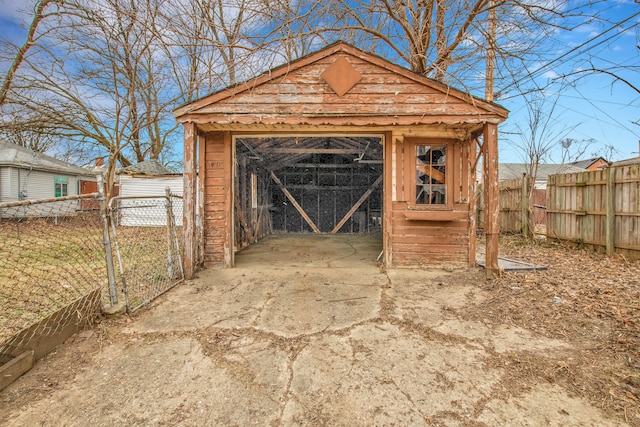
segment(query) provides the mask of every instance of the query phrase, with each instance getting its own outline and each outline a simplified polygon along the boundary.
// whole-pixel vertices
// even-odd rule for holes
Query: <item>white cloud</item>
[[[13,21],[17,23],[21,23],[31,19],[29,18],[33,13],[35,2],[34,0],[0,0],[0,18]]]
[[[546,71],[542,76],[548,79],[554,79],[559,77],[559,74],[552,70],[548,71]]]

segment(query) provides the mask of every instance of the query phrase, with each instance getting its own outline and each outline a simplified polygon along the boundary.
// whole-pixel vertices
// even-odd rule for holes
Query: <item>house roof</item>
[[[275,68],[257,77],[216,92],[176,109],[173,114],[180,123],[193,122],[207,130],[236,128],[255,125],[359,126],[421,125],[426,124],[461,125],[476,132],[485,122],[498,123],[506,119],[508,111],[502,107],[403,68],[375,55],[363,51],[343,42],[337,42],[307,56]]]
[[[93,172],[72,164],[12,143],[4,141],[0,141],[0,166],[7,166],[25,169],[30,169],[48,172],[79,176],[96,176]]]
[[[569,163],[572,165],[580,168],[587,169],[594,164],[600,160],[604,161],[606,163],[605,159],[601,157],[595,157],[595,158],[580,160]]]
[[[626,166],[631,165],[640,164],[640,156],[636,157],[622,160],[621,161],[613,162],[611,166],[613,167],[622,166]]]
[[[568,164],[539,164],[536,179],[536,181],[547,181],[549,175],[580,172],[584,172],[587,169]],[[499,177],[500,181],[517,178],[521,178],[527,171],[530,165],[522,163],[499,163]]]
[[[118,172],[118,174],[123,175],[134,175],[157,176],[176,175],[180,175],[163,165],[156,159],[149,159],[151,160],[144,161],[137,164],[122,168]]]

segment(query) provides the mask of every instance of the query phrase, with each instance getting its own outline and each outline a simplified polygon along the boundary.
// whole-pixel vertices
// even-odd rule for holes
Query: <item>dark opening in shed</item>
[[[383,158],[381,136],[345,135],[289,135],[285,136],[236,136],[235,141],[236,152],[235,197],[235,236],[236,248],[241,248],[271,233],[375,233],[381,230]]]

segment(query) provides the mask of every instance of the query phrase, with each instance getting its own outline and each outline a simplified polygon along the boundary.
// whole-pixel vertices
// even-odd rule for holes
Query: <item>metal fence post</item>
[[[171,280],[174,276],[173,264],[172,237],[172,212],[171,191],[170,187],[166,187],[165,191],[166,197],[166,219],[167,241],[167,256],[168,276]]]
[[[107,208],[108,202],[106,199],[104,188],[104,181],[102,176],[99,174],[97,178],[98,182],[98,190],[100,197],[100,208],[103,227],[103,233],[105,256],[108,276],[110,301],[112,306],[118,304],[117,286],[110,238],[109,231],[109,224]]]

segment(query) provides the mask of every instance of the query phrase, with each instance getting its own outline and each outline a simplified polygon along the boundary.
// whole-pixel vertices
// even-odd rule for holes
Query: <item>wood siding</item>
[[[231,143],[229,133],[219,132],[207,133],[200,141],[205,143],[205,155],[204,162],[206,173],[204,183],[204,219],[203,223],[204,243],[204,261],[206,266],[231,266],[233,262],[233,242],[231,238],[233,220],[230,205],[232,189],[231,174]]]
[[[191,121],[197,124],[211,123],[233,125],[252,124],[356,126],[386,126],[428,124],[459,124],[472,125],[476,131],[487,121],[501,122],[506,116],[506,111],[499,106],[471,97],[467,94],[414,73],[344,44],[339,44],[319,53],[302,59],[287,67],[281,67],[261,76],[209,96],[176,110],[176,117],[181,121]],[[342,96],[338,95],[322,76],[337,61],[346,61],[362,78]]]
[[[376,115],[413,115],[420,116],[426,113],[430,115],[465,115],[474,114],[473,107],[457,99],[451,97],[444,103],[446,95],[417,83],[405,77],[394,75],[388,71],[347,54],[343,54],[338,57],[344,58],[358,71],[363,75],[362,80],[343,96],[337,96],[329,86],[320,76],[337,58],[325,58],[321,61],[235,97],[228,98],[214,105],[202,108],[199,114],[232,115],[252,114],[311,115],[333,116],[351,114],[353,110],[353,104],[358,105],[358,114],[371,116]]]
[[[447,175],[453,181],[448,188],[451,204],[449,209],[413,209],[409,199],[414,196],[415,190],[410,184],[415,181],[415,166],[411,168],[406,164],[416,164],[411,159],[415,151],[413,143],[408,142],[395,144],[396,152],[396,159],[404,159],[404,162],[398,160],[399,166],[396,170],[396,189],[397,200],[384,210],[391,219],[384,223],[392,229],[386,234],[390,242],[388,249],[390,253],[388,264],[395,267],[412,266],[433,266],[452,265],[467,266],[470,261],[470,203],[469,168],[468,155],[471,142],[467,143],[449,140],[445,141],[448,145],[448,156],[452,156],[447,164],[449,168]],[[426,141],[438,142],[427,138]]]

